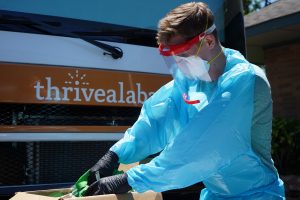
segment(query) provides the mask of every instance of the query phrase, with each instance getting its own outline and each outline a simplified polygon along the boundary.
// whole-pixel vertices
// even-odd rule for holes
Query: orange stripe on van
[[[3,132],[10,133],[19,133],[17,132],[26,133],[38,133],[45,132],[43,133],[50,132],[48,133],[53,132],[53,133],[58,132],[63,132],[68,133],[66,132],[75,133],[123,133],[130,127],[128,126],[0,126],[0,132],[3,133]]]
[[[52,66],[44,65],[23,64],[9,63],[0,63],[0,102],[11,103],[27,103],[50,104],[94,105],[115,106],[141,106],[146,99],[150,97],[153,93],[163,85],[171,80],[171,76],[166,75],[142,73],[136,72],[112,71],[97,69],[90,69],[75,67]]]

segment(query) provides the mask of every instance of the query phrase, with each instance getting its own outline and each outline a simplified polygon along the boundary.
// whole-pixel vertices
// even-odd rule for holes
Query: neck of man
[[[226,58],[221,45],[220,43],[219,43],[215,45],[215,46],[211,51],[211,60],[212,60],[210,64],[209,74],[212,80],[212,81],[216,81],[224,72],[225,67],[226,63]]]

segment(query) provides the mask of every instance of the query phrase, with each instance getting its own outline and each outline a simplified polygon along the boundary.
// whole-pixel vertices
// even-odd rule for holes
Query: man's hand
[[[127,174],[125,173],[123,174],[121,174],[102,178],[98,181],[94,182],[93,184],[88,187],[84,195],[85,196],[99,195],[108,194],[118,194],[125,193],[132,189],[127,180]]]
[[[118,168],[119,164],[118,161],[119,159],[117,154],[111,151],[109,151],[89,170],[89,174],[87,185],[90,185],[97,181],[101,178],[113,175],[113,171]]]

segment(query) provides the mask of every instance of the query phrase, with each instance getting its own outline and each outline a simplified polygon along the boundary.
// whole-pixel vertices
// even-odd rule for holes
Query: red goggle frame
[[[181,44],[174,45],[170,45],[166,46],[162,44],[159,45],[159,50],[161,55],[165,56],[169,56],[176,55],[180,54],[186,51],[191,48],[194,44],[200,41],[206,35],[212,33],[216,28],[215,24],[212,25],[202,33],[187,41]]]
[[[199,34],[201,35],[197,35],[193,38],[183,43],[174,45],[170,45],[166,46],[162,44],[159,45],[159,50],[161,55],[166,56],[168,56],[177,55],[186,51],[191,48],[191,47],[202,39],[205,35],[204,33]]]

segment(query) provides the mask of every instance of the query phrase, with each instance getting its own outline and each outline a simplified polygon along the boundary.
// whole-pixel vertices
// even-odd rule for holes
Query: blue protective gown
[[[161,152],[159,156],[155,157],[151,162],[134,167],[127,172],[129,185],[137,192],[143,192],[150,190],[158,192],[186,187],[201,181],[207,187],[201,191],[201,199],[272,199],[284,199],[284,187],[273,164],[270,153],[272,118],[272,103],[269,85],[264,73],[258,67],[251,64],[238,52],[230,49],[224,49],[226,60],[225,71],[216,82],[207,82],[199,81],[196,90],[197,96],[201,98],[199,104],[189,105],[184,102],[176,82],[172,81],[161,88],[150,98],[144,103],[139,117],[135,124],[125,132],[124,138],[117,142],[110,150],[115,152],[119,157],[121,163],[131,163],[139,161],[150,155]]]

